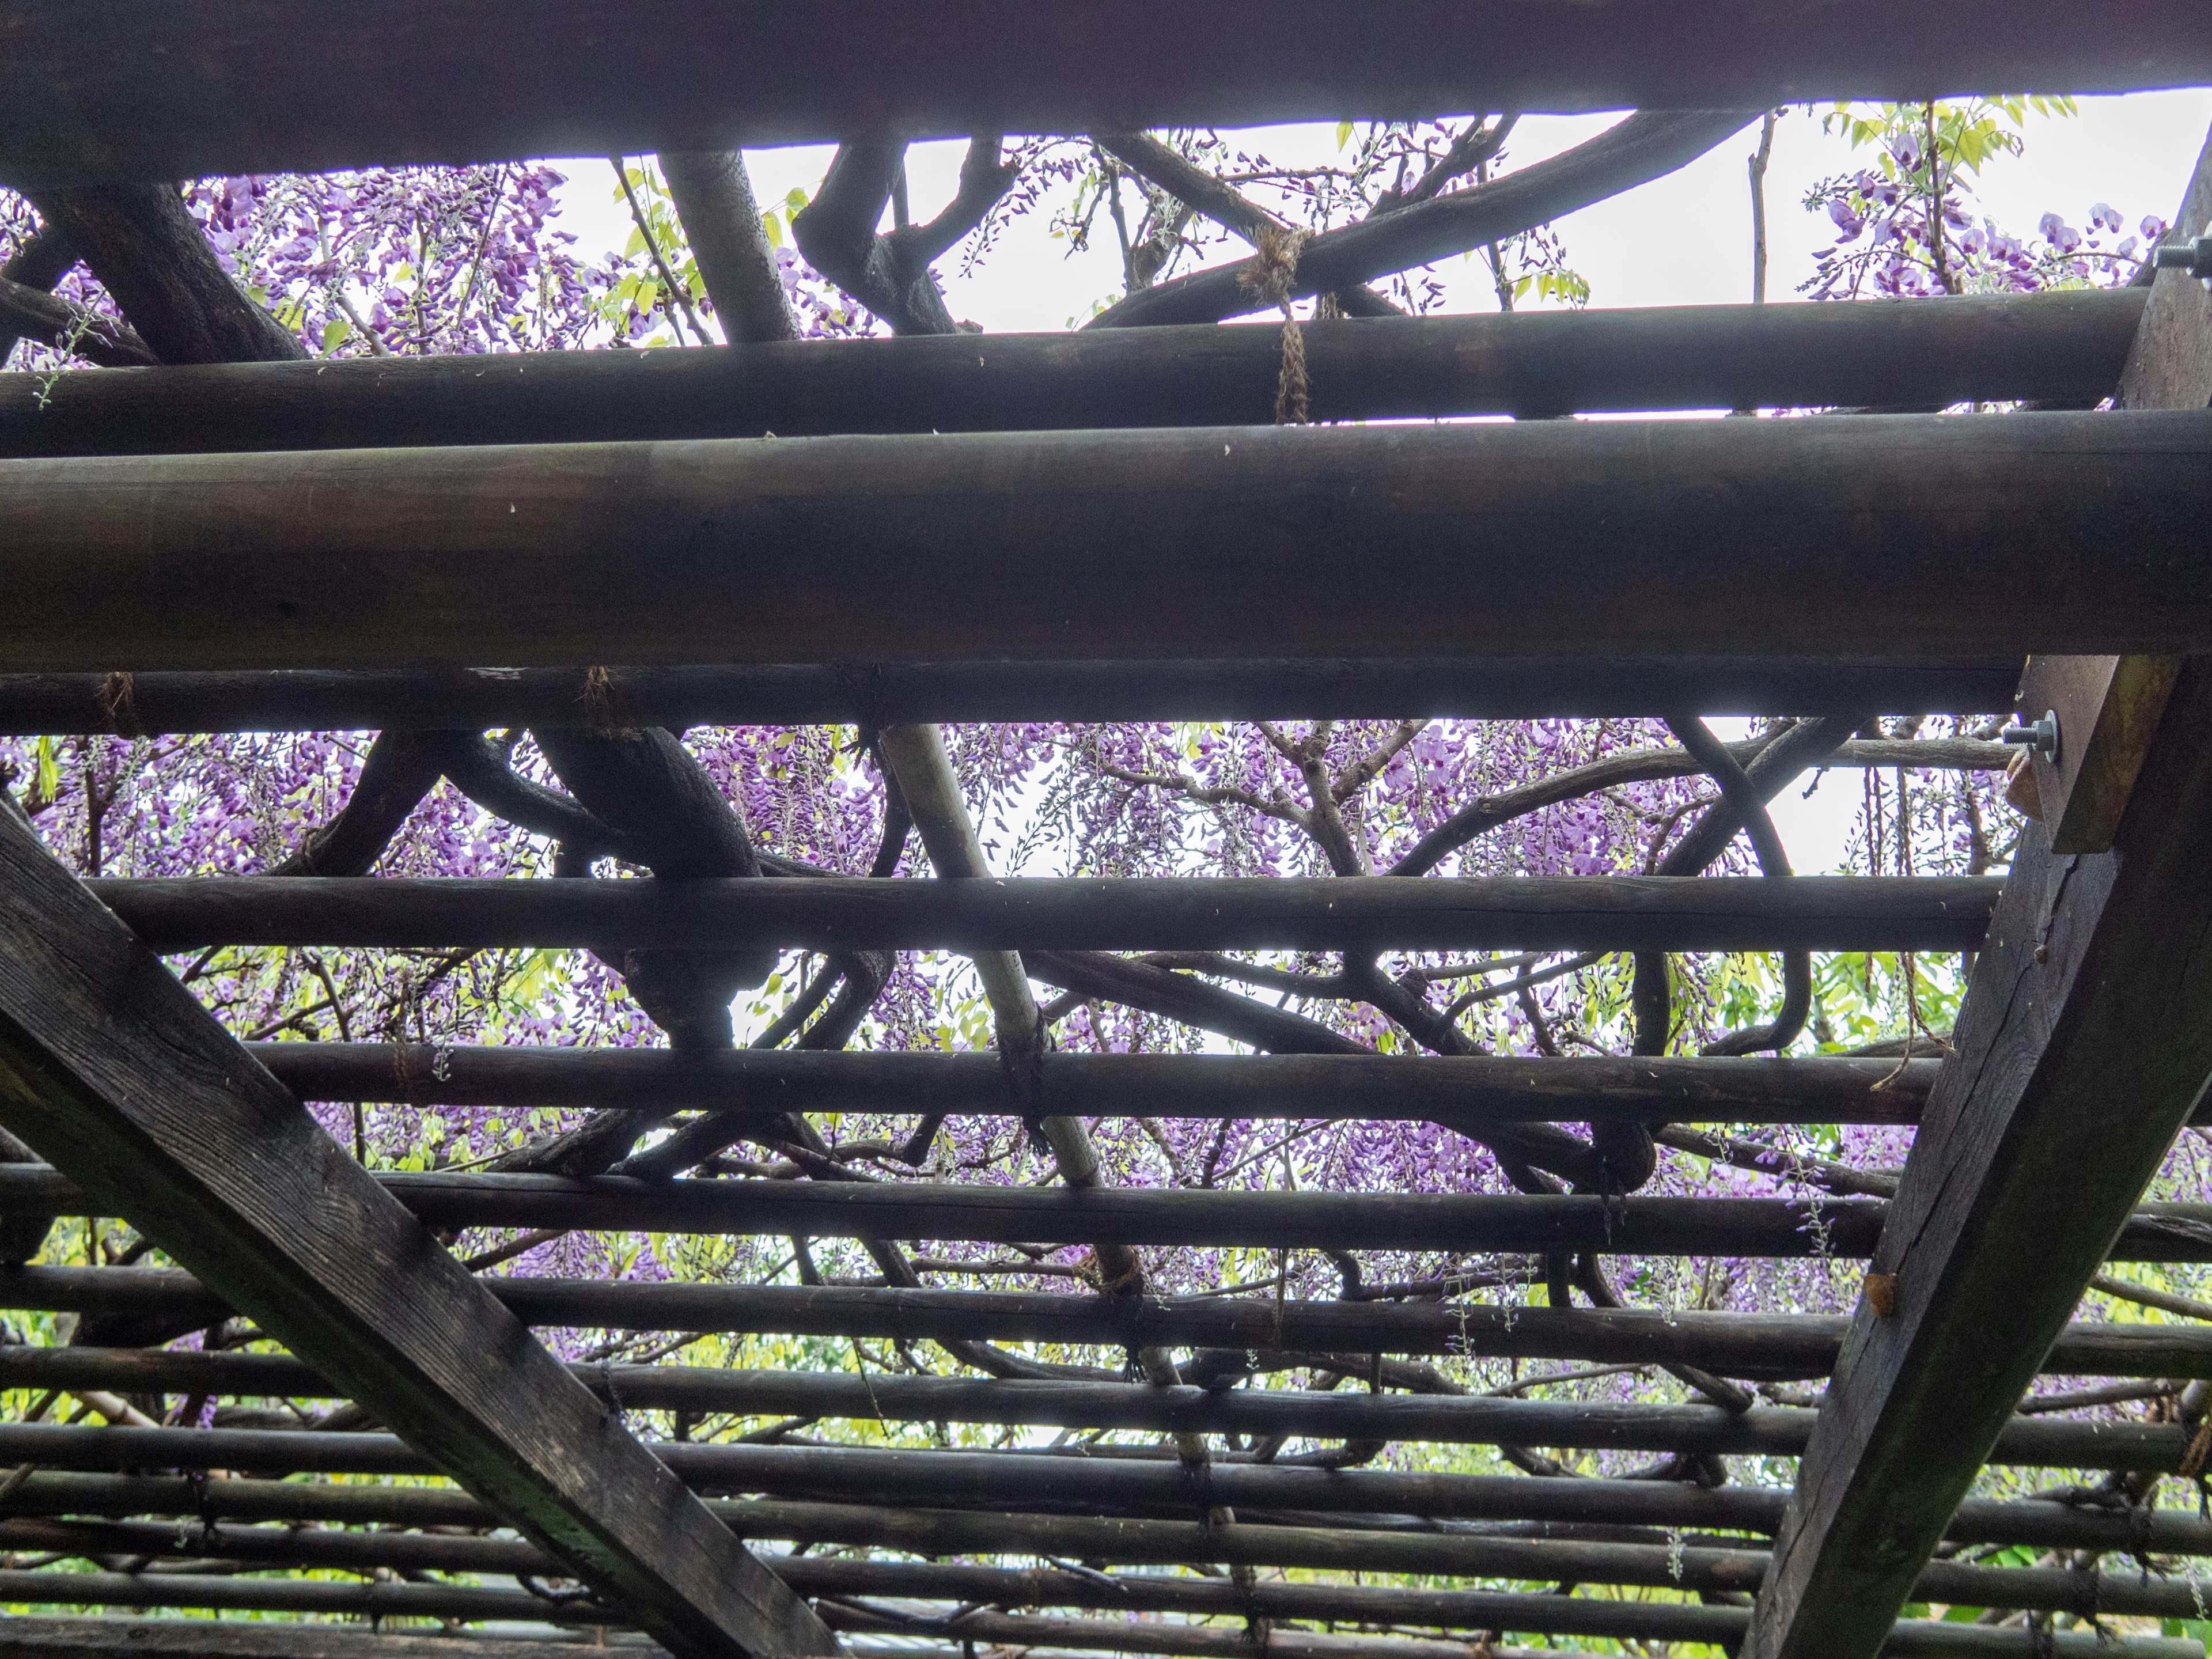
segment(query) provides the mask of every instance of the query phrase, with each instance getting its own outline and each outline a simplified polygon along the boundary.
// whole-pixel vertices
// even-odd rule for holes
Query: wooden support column
[[[1802,1466],[1744,1652],[1745,1659],[1863,1659],[1872,1655],[2030,1379],[2212,1073],[2212,663],[2185,663],[2109,853],[2054,856],[2041,825],[2028,824],[1957,1024],[1955,1055],[1945,1062],[1871,1265],[1869,1300],[1858,1310]]]
[[[380,1185],[316,1127],[298,1103],[42,846],[21,816],[0,805],[0,1118],[88,1190],[106,1213],[126,1218],[594,1589],[621,1605],[679,1656],[833,1653],[830,1633],[680,1483]]]

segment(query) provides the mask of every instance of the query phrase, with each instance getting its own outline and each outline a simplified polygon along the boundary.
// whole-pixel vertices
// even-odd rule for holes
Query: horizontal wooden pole
[[[277,28],[267,0],[221,0],[179,13],[162,0],[111,0],[89,15],[60,0],[34,0],[10,21],[0,88],[0,173],[22,186],[116,177],[150,178],[832,142],[865,130],[933,137],[1274,123],[1483,110],[1585,111],[1637,106],[1747,109],[1829,99],[1908,100],[1978,92],[2110,93],[2212,82],[2212,51],[2189,7],[2116,0],[2089,15],[2062,0],[1948,1],[1932,11],[1897,0],[1820,3],[1778,14],[1749,0],[1705,0],[1656,12],[1633,0],[1600,0],[1565,15],[1542,0],[1421,0],[1392,38],[1346,52],[1327,6],[1235,0],[1198,15],[1148,3],[1014,9],[965,0],[933,8],[927,29],[892,0],[865,0],[849,13],[851,43],[822,74],[761,74],[761,66],[806,62],[820,46],[810,17],[764,6],[702,11],[679,0],[633,0],[615,14],[582,0],[407,0],[385,6],[373,35],[309,12]]]
[[[1787,1058],[1428,1056],[1047,1054],[1026,1109],[1014,1103],[1004,1068],[993,1054],[895,1051],[714,1050],[265,1042],[247,1048],[302,1100],[444,1105],[625,1109],[753,1108],[763,1113],[837,1111],[1003,1115],[1028,1109],[1048,1115],[1210,1119],[1358,1119],[1448,1122],[1642,1121],[1914,1124],[1940,1061],[1828,1056]]]
[[[434,661],[527,665],[1286,657],[1727,654],[1753,638],[1774,656],[2189,651],[2212,644],[2212,561],[2194,556],[2212,507],[2212,410],[1766,421],[1672,421],[962,434],[0,461],[0,585],[10,596],[11,668],[20,672],[389,668]]]
[[[222,1475],[203,1480],[179,1475],[107,1474],[46,1470],[35,1472],[12,1493],[6,1510],[14,1516],[158,1516],[220,1522],[340,1524],[348,1526],[482,1528],[493,1524],[485,1510],[465,1492],[441,1486],[266,1480]],[[2180,1510],[2112,1511],[2045,1500],[1968,1499],[1960,1506],[1947,1534],[1954,1542],[2123,1552],[2143,1548],[2160,1553],[2212,1553],[2212,1522]],[[1739,1485],[1711,1489],[1688,1485],[1589,1478],[1562,1485],[1522,1481],[1528,1490],[1513,1495],[1540,1520],[1770,1534],[1778,1522],[1786,1492]]]
[[[87,884],[154,950],[172,954],[215,945],[473,948],[497,946],[995,950],[1972,950],[1981,942],[2002,879],[1933,877],[1679,878],[1656,877],[1016,878],[608,881],[445,878],[220,877],[97,880]]]
[[[1735,1198],[1570,1196],[1413,1193],[1233,1192],[1128,1188],[1079,1188],[911,1182],[856,1183],[716,1179],[651,1181],[611,1176],[577,1180],[555,1176],[390,1172],[378,1177],[385,1188],[434,1230],[496,1227],[636,1232],[979,1241],[1008,1243],[1102,1243],[1533,1254],[1562,1250],[1749,1257],[1866,1256],[1879,1232],[1885,1206],[1875,1200]],[[97,1206],[58,1175],[40,1166],[0,1164],[0,1213],[94,1214]]]
[[[775,1564],[779,1577],[800,1594],[900,1595],[911,1599],[1207,1615],[1243,1614],[1392,1624],[1452,1624],[1479,1618],[1486,1628],[1516,1630],[1538,1599],[1506,1594],[1311,1584],[1302,1595],[1252,1601],[1245,1589],[1230,1583],[1170,1580],[1148,1596],[1139,1574],[1100,1583],[1063,1571],[1034,1573],[919,1563],[876,1564],[788,1558]],[[85,1559],[136,1555],[158,1563],[219,1559],[295,1570],[339,1570],[387,1575],[457,1572],[558,1576],[558,1565],[528,1542],[490,1538],[211,1525],[179,1535],[175,1528],[149,1522],[73,1522],[27,1518],[0,1522],[0,1547],[17,1553],[58,1553]],[[2118,1577],[2087,1583],[2072,1572],[1936,1564],[1923,1572],[1915,1599],[1957,1605],[2077,1611],[2085,1599],[2093,1615],[2191,1617],[2194,1607],[2188,1585]],[[1750,1564],[1735,1559],[1741,1552],[1699,1547],[1671,1554],[1662,1534],[1640,1543],[1540,1537],[1508,1541],[1506,1560],[1544,1566],[1519,1576],[1573,1578],[1594,1564],[1692,1590],[1733,1589]],[[1565,1627],[1535,1632],[1712,1640],[1727,1633],[1694,1609],[1689,1620],[1650,1622],[1637,1607],[1602,1605],[1568,1610]]]
[[[2008,707],[2022,668],[2017,656],[1946,659],[1571,657],[1405,660],[1335,659],[1034,663],[880,663],[610,670],[615,705],[623,719],[640,726],[852,724],[976,721],[1404,718],[1410,709],[1436,718],[1633,717],[1692,707],[1710,714],[1858,714],[1871,707],[1901,713],[1971,714]],[[0,674],[0,735],[222,731],[479,728],[568,722],[583,708],[583,668],[137,673],[128,709],[118,705],[107,674]]]
[[[1279,328],[1270,325],[775,343],[688,350],[556,352],[186,366],[141,374],[0,374],[0,457],[167,453],[872,434],[1244,425],[1270,419],[1280,362]],[[2093,407],[2114,390],[2142,313],[2145,289],[1944,298],[1914,306],[1682,307],[1334,320],[1304,331],[1316,421],[1791,406],[1944,405],[1971,400],[2032,400]]]
[[[839,1501],[866,1499],[956,1508],[1079,1506],[1103,1510],[1243,1508],[1425,1515],[1473,1519],[1514,1516],[1519,1479],[1375,1471],[1279,1468],[1218,1461],[1194,1474],[1171,1458],[1135,1459],[1000,1452],[921,1451],[661,1441],[650,1443],[662,1461],[697,1491],[727,1496],[757,1493]],[[392,1435],[362,1432],[73,1425],[0,1423],[0,1455],[43,1469],[125,1472],[145,1468],[392,1475],[436,1474],[438,1468]],[[1707,1455],[1795,1456],[1802,1453],[1816,1413],[1807,1409],[1546,1401],[1468,1395],[1448,1397],[1460,1410],[1456,1443]],[[2006,1427],[1990,1461],[1992,1464],[2172,1472],[2185,1456],[2191,1433],[2183,1425],[2104,1423],[2041,1417],[2017,1419]],[[1370,1420],[1366,1434],[1315,1437],[1385,1437]],[[1384,1395],[1375,1399],[1419,1403],[1427,1397]]]
[[[1824,1376],[1833,1364],[1842,1327],[1801,1316],[1287,1300],[1279,1309],[1272,1297],[1111,1298],[1057,1293],[486,1278],[486,1288],[532,1325],[611,1329],[1043,1342],[1114,1346],[1153,1344],[1264,1352],[1450,1353],[1618,1363],[1682,1364],[1740,1377],[1785,1378]],[[212,1322],[227,1310],[187,1274],[160,1269],[28,1267],[0,1270],[0,1307],[51,1311],[119,1313],[176,1323],[179,1332]],[[2084,1322],[2071,1325],[2051,1353],[2048,1368],[2081,1376],[2212,1376],[2203,1335],[2192,1327]],[[2123,1234],[2118,1250],[2148,1255]]]

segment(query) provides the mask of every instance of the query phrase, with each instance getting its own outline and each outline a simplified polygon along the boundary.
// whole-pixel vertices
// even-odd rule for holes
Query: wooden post
[[[619,1601],[675,1653],[705,1659],[831,1652],[835,1643],[816,1620],[581,1386],[257,1064],[149,951],[52,858],[10,803],[0,808],[0,1118],[92,1194],[104,1213],[125,1217],[236,1307],[250,1315],[595,1589]]]
[[[2203,878],[2212,852],[2212,665],[2194,659],[2183,671],[2109,853],[2056,856],[2039,825],[2027,825],[1921,1129],[1869,1272],[1891,1280],[1886,1311],[1868,1302],[1857,1312],[1803,1465],[1746,1649],[1746,1659],[1864,1659],[1872,1654],[2027,1382],[2212,1074],[2212,884]]]

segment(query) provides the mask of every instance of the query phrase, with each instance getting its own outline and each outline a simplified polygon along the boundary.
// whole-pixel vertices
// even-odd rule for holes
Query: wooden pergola
[[[90,260],[138,327],[97,349],[160,367],[0,377],[0,732],[380,730],[519,825],[662,872],[626,883],[385,878],[364,872],[415,796],[362,789],[283,876],[80,882],[0,805],[0,1120],[41,1160],[0,1163],[1,1304],[79,1316],[76,1345],[0,1347],[0,1386],[110,1401],[108,1426],[0,1423],[0,1601],[368,1619],[3,1618],[0,1655],[549,1659],[577,1643],[462,1631],[526,1624],[679,1657],[1001,1649],[1425,1659],[1582,1641],[1711,1644],[1747,1659],[2201,1655],[2195,1642],[2105,1632],[2098,1618],[2203,1619],[2196,1581],[2096,1562],[2212,1555],[2212,1522],[2140,1494],[2204,1466],[2212,1328],[2069,1321],[2104,1262],[2212,1261],[2212,1212],[2142,1199],[2212,1070],[2212,298],[2185,268],[2134,289],[1864,306],[1340,320],[1309,331],[1314,417],[1335,427],[1269,427],[1278,331],[1196,322],[1055,337],[955,335],[526,357],[276,362],[207,248],[118,220]],[[21,0],[0,17],[0,178],[30,192],[133,192],[191,174],[812,141],[890,125],[919,136],[1494,109],[1718,106],[2003,88],[2113,91],[2212,82],[2212,36],[2198,6],[1437,1],[1356,42],[1334,8],[862,4],[827,55],[795,8],[399,0],[374,18],[246,0]],[[2042,808],[2005,878],[996,879],[931,721],[1667,714],[1718,790],[1705,863],[1807,766],[1917,764],[1922,746],[1856,735],[1871,712],[2011,708],[2059,727],[2031,763]],[[965,952],[989,995],[999,1054],[240,1043],[156,954],[246,945]],[[1389,1056],[1315,1046],[1255,1004],[1118,952],[1269,950],[1969,951],[1971,983],[1945,1058]],[[482,775],[484,727],[659,731],[698,723],[865,723],[879,742],[938,878],[834,876],[785,859],[732,869],[674,772],[631,766],[587,801]],[[1152,1295],[1134,1251],[1162,1245],[1865,1259],[1867,1293],[1850,1317],[1431,1300]],[[1513,1150],[1574,1188],[1504,1196],[1112,1189],[1085,1122],[1144,1115],[1433,1121]],[[596,1282],[471,1272],[441,1240],[487,1227],[1090,1245],[1097,1294],[945,1290],[890,1254],[882,1285]],[[1755,1123],[1917,1125],[1904,1174],[1821,1206],[1612,1194],[1589,1143],[1556,1127]],[[745,1131],[832,1109],[1021,1116],[1057,1158],[1056,1188],[757,1180],[693,1172]],[[679,1125],[616,1172],[371,1174],[314,1125],[301,1101],[586,1107],[611,1126]],[[1128,1381],[561,1364],[532,1327],[1081,1345],[1128,1355]],[[1167,1437],[1153,1456],[634,1438],[622,1410],[1138,1431]],[[1502,1477],[1267,1462],[1212,1436],[1562,1449],[1665,1453],[1683,1479]],[[1243,1023],[1239,1056],[1046,1053],[1030,982]],[[1663,1365],[1698,1402],[1601,1405],[1452,1393],[1425,1356]],[[2178,1419],[2123,1424],[2015,1412],[2038,1375],[2187,1381]],[[145,1395],[352,1402],[354,1430],[165,1426],[125,1402]],[[52,1217],[122,1217],[182,1267],[26,1266]],[[1790,406],[1930,412],[1971,399],[2026,409],[1674,422],[1382,423],[1388,418]],[[1970,1498],[1988,1463],[2141,1476],[2130,1503]],[[1794,1492],[1692,1478],[1730,1454],[1798,1459]],[[1434,1586],[1438,1579],[1676,1589],[1695,1602]],[[237,1316],[285,1352],[183,1352],[165,1343]],[[1801,716],[1765,747],[1715,743],[1701,714]],[[1229,1386],[1299,1367],[1340,1371],[1365,1393]],[[2027,1625],[1899,1619],[1914,1602],[2031,1612]],[[2031,1545],[2047,1565],[1970,1565],[1943,1545]],[[1761,1404],[1745,1383],[1826,1380],[1819,1407]],[[2212,218],[2212,149],[2175,224],[2185,242]]]

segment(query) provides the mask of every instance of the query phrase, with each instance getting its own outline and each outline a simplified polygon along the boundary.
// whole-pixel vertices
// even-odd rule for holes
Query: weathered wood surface
[[[2212,411],[1774,421],[1677,421],[1005,434],[0,461],[0,579],[12,605],[5,668],[20,672],[416,666],[425,660],[516,665],[1329,656],[1729,653],[1747,641],[1784,656],[2188,651],[2212,642],[2212,565],[2200,531],[2212,514]]]
[[[88,887],[155,950],[172,954],[216,944],[453,947],[555,946],[733,948],[741,944],[812,949],[1081,950],[1972,950],[1980,943],[2002,882],[1991,878],[1811,877],[1778,884],[1749,878],[1252,878],[884,879],[842,877],[803,880],[579,881],[465,878],[224,877],[97,880]]]
[[[1148,1342],[1256,1352],[1451,1353],[1614,1363],[1686,1364],[1723,1375],[1783,1379],[1826,1375],[1834,1361],[1838,1333],[1796,1316],[1415,1303],[1386,1304],[1239,1297],[1108,1300],[1087,1295],[833,1285],[791,1286],[514,1278],[479,1281],[517,1316],[531,1324],[629,1330],[1032,1341],[1124,1347]],[[31,1267],[0,1270],[0,1307],[52,1311],[120,1313],[176,1323],[180,1333],[222,1317],[228,1306],[188,1274],[171,1270]],[[2185,1329],[2083,1323],[2071,1328],[2050,1363],[2079,1375],[2204,1375],[2204,1345]],[[2164,1249],[2155,1239],[2142,1253]]]
[[[875,1564],[786,1558],[771,1567],[793,1587],[837,1596],[873,1593],[970,1602],[994,1599],[1024,1607],[1111,1607],[1123,1612],[1247,1614],[1266,1607],[1274,1617],[1304,1616],[1404,1625],[1419,1614],[1443,1621],[1480,1617],[1490,1629],[1512,1629],[1534,1597],[1332,1585],[1305,1586],[1302,1597],[1255,1604],[1235,1584],[1171,1580],[1147,1596],[1138,1575],[1100,1583],[1060,1570],[1028,1573],[918,1563]],[[15,1552],[53,1552],[89,1559],[138,1556],[175,1561],[209,1559],[397,1576],[438,1571],[545,1575],[553,1563],[527,1542],[489,1538],[210,1525],[185,1534],[155,1522],[20,1520],[0,1522],[0,1545]],[[2021,1570],[1941,1564],[1924,1571],[1915,1599],[1957,1605],[2078,1611],[2085,1597],[2081,1576],[2062,1569]],[[1653,1559],[1632,1552],[1661,1541],[1650,1530],[1610,1541],[1632,1547],[1588,1552],[1571,1529],[1533,1527],[1529,1541],[1509,1547],[1546,1569],[1526,1577],[1572,1580],[1591,1570],[1650,1573]],[[2119,1576],[2087,1587],[2094,1613],[2189,1618],[2195,1609],[2187,1584]],[[1733,1542],[1718,1556],[1700,1540],[1698,1552],[1662,1560],[1667,1584],[1693,1591],[1735,1589],[1750,1566]],[[1589,1634],[1656,1635],[1638,1608],[1601,1608],[1571,1616]],[[1687,1608],[1692,1619],[1673,1628],[1676,1635],[1710,1638],[1716,1632],[1698,1623],[1705,1610]],[[1187,1508],[1188,1492],[1174,1492],[1162,1507]],[[1737,1634],[1749,1614],[1736,1611]]]
[[[1685,1056],[1199,1055],[1054,1052],[1043,1057],[1032,1101],[1044,1112],[1087,1116],[1573,1121],[1613,1118],[1692,1122],[1915,1123],[1939,1062],[1841,1056],[1709,1059]],[[726,1108],[755,1105],[764,1114],[832,1110],[1002,1114],[1015,1109],[1011,1086],[994,1055],[978,1052],[749,1050],[692,1051],[599,1047],[265,1042],[246,1048],[302,1100],[484,1106]]]
[[[425,1454],[684,1655],[821,1651],[830,1644],[809,1613],[745,1553],[588,1391],[581,1387],[257,1065],[185,988],[57,863],[20,817],[0,808],[0,1116],[100,1201],[108,1213],[126,1218],[397,1428]]]
[[[368,1527],[481,1528],[490,1524],[487,1511],[469,1495],[450,1487],[425,1485],[280,1481],[226,1474],[199,1480],[177,1474],[111,1474],[37,1471],[10,1495],[4,1510],[10,1516],[157,1516],[211,1522],[331,1523]],[[1590,1479],[1565,1483],[1522,1481],[1513,1496],[1528,1520],[1559,1525],[1676,1526],[1770,1534],[1779,1523],[1786,1495],[1774,1489]],[[1947,1535],[1960,1543],[2203,1554],[2212,1552],[2212,1522],[2180,1510],[2102,1510],[2044,1500],[1970,1500],[1961,1506]]]
[[[0,456],[55,456],[1100,428],[1261,425],[1270,420],[1281,352],[1277,325],[1197,326],[1053,334],[924,336],[640,352],[580,351],[189,367],[142,375],[0,374]],[[1304,331],[1316,421],[1775,406],[1932,406],[1980,398],[2094,404],[2112,392],[2145,308],[2144,290],[1947,298],[1910,306],[1691,307],[1334,320]]]
[[[1630,717],[1687,707],[1717,714],[1856,713],[1874,706],[1904,713],[1978,714],[2008,707],[2020,672],[2017,658],[1965,657],[1947,661],[1868,659],[1704,659],[1626,656],[1407,660],[1290,659],[788,665],[610,670],[612,700],[622,717],[635,725],[849,724],[945,721],[1402,718],[1411,709],[1441,718]],[[584,669],[419,670],[134,674],[127,735],[212,731],[463,729],[563,723],[584,710]],[[106,672],[88,674],[0,674],[0,735],[114,732],[118,715]]]
[[[2203,737],[2212,712],[2212,665],[2187,664],[2109,854],[2054,857],[2039,825],[2029,824],[1956,1026],[1956,1054],[1941,1073],[1871,1267],[1894,1275],[1894,1311],[1887,1318],[1863,1306],[1853,1322],[1746,1650],[1747,1659],[1856,1659],[1873,1652],[1990,1445],[2212,1074],[2212,887],[2203,877],[2212,852],[2212,754]]]
[[[1576,111],[1644,106],[1751,109],[1834,97],[1902,100],[1999,89],[2093,94],[2212,81],[2212,51],[2193,8],[2158,0],[2115,0],[2089,14],[2062,0],[1948,0],[1936,7],[1825,0],[1779,11],[1749,0],[1706,0],[1656,11],[1633,0],[1602,0],[1565,12],[1542,0],[1422,0],[1387,32],[1345,33],[1340,15],[1318,4],[1224,3],[1200,13],[1149,0],[1022,9],[969,0],[933,7],[926,21],[891,0],[868,0],[846,14],[836,61],[812,75],[779,72],[820,55],[813,16],[760,3],[703,9],[679,0],[634,0],[615,9],[581,0],[406,0],[381,8],[378,29],[362,32],[344,15],[289,10],[271,0],[227,0],[181,10],[162,0],[21,0],[0,28],[0,173],[21,185],[89,177],[152,177],[821,143],[878,128],[939,137],[980,131],[1060,132],[1490,110]]]
[[[450,1637],[387,1632],[327,1623],[28,1616],[0,1617],[0,1659],[118,1659],[141,1654],[167,1659],[454,1659]],[[576,1659],[574,1643],[489,1640],[469,1645],[470,1659]],[[655,1650],[645,1648],[635,1659],[659,1659]]]
[[[1328,1191],[1218,1192],[1185,1188],[1025,1187],[983,1184],[714,1179],[650,1181],[627,1177],[391,1172],[377,1184],[436,1231],[478,1227],[760,1236],[1395,1250],[1474,1254],[1596,1250],[1610,1254],[1787,1258],[1864,1255],[1871,1248],[1885,1208],[1878,1200],[1691,1197],[1627,1197]],[[15,1215],[112,1213],[41,1166],[0,1165],[0,1212]],[[2196,1254],[2212,1260],[2212,1226],[2200,1226]]]
[[[1212,1406],[1172,1400],[1173,1416],[1215,1433],[1234,1421],[1249,1433],[1280,1433],[1294,1420],[1317,1436],[1675,1453],[1689,1455],[1794,1456],[1803,1451],[1817,1413],[1803,1408],[1758,1407],[1741,1413],[1711,1405],[1671,1406],[1465,1396],[1345,1395],[1334,1419],[1344,1427],[1315,1428],[1329,1413],[1300,1413],[1295,1397],[1239,1408],[1230,1389]],[[1173,1459],[1099,1457],[1095,1462],[1003,1452],[901,1451],[662,1441],[650,1446],[685,1481],[704,1492],[872,1498],[959,1506],[1023,1503],[1111,1508],[1206,1502],[1209,1492]],[[438,1467],[392,1435],[363,1432],[74,1425],[0,1423],[0,1454],[46,1470],[126,1472],[146,1468],[403,1475],[438,1474]],[[1219,1462],[1220,1481],[1210,1503],[1436,1515],[1504,1515],[1497,1478],[1462,1489],[1467,1475],[1275,1469]],[[2017,1466],[2173,1471],[2185,1456],[2191,1432],[2181,1424],[2116,1424],[2039,1417],[2013,1419],[1993,1445],[1990,1462]],[[1391,1432],[1394,1418],[1418,1422],[1423,1411],[1452,1428],[1444,1437]]]

